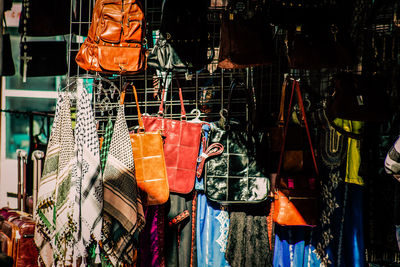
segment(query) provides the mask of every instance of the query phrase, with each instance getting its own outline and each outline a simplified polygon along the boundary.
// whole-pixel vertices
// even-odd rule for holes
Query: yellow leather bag
[[[142,201],[144,205],[156,205],[165,203],[169,197],[169,188],[165,161],[163,147],[163,140],[160,132],[146,132],[144,126],[138,100],[136,89],[132,84],[126,84],[125,89],[130,85],[132,86],[136,104],[138,116],[139,128],[136,130],[130,132],[130,137],[133,153],[135,168],[135,172],[137,184],[141,191]]]

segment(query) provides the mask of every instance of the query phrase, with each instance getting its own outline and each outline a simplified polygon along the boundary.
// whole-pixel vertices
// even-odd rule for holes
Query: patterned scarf
[[[101,173],[99,143],[90,97],[80,80],[78,86],[77,91],[79,98],[77,105],[77,119],[75,129],[75,148],[77,156],[77,161],[75,166],[76,184],[77,186],[76,191],[73,221],[77,228],[74,237],[75,246],[73,257],[75,261],[79,257],[87,257],[86,249],[94,239],[98,243],[101,239],[103,197],[103,185]]]
[[[57,265],[62,266],[65,260],[65,256],[71,250],[73,242],[73,233],[76,227],[73,223],[72,217],[73,213],[74,196],[75,188],[75,182],[72,173],[76,160],[74,152],[74,139],[71,121],[70,102],[69,97],[64,97],[58,116],[59,123],[56,123],[56,133],[58,138],[55,138],[54,142],[55,146],[59,148],[58,155],[58,161],[56,181],[50,185],[53,187],[55,199],[53,201],[54,205],[51,216],[56,216],[52,218],[55,229],[51,235],[51,242],[53,247],[54,253],[53,257]],[[52,158],[48,159],[46,156],[46,160],[52,160]],[[46,261],[50,262],[50,258]]]
[[[43,266],[51,266],[53,263],[53,252],[50,240],[55,230],[55,225],[53,216],[55,200],[55,189],[57,178],[59,161],[60,147],[60,142],[61,126],[62,122],[61,117],[61,110],[65,110],[64,106],[68,104],[63,94],[59,94],[57,102],[55,115],[49,140],[41,179],[39,182],[39,186],[37,203],[35,217],[36,224],[34,240],[39,250],[39,258]]]
[[[77,106],[77,117],[74,136],[71,119],[71,107],[69,97],[60,92],[45,161],[42,179],[39,184],[39,189],[36,220],[37,224],[35,235],[35,241],[39,249],[41,263],[46,266],[62,266],[76,264],[76,259],[87,255],[86,248],[93,240],[97,242],[101,241],[103,184],[101,179],[99,145],[93,113],[91,109],[90,98],[83,86],[78,82],[77,93],[78,97]]]
[[[142,204],[139,198],[134,172],[134,163],[128,128],[126,122],[124,112],[124,106],[120,104],[119,108],[105,168],[103,176],[104,182],[104,199],[103,222],[103,247],[113,265],[117,266],[122,263],[132,264],[135,260],[135,252],[137,245],[138,234],[144,226],[145,221]]]
[[[113,131],[113,124],[111,118],[111,116],[108,120],[106,127],[105,132],[104,138],[100,154],[101,165],[101,169],[103,173],[106,163],[110,145]]]

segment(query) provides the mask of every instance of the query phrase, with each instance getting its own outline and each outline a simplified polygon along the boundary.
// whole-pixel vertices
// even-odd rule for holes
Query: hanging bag
[[[12,51],[10,35],[11,34],[7,33],[6,34],[7,26],[4,14],[3,13],[2,20],[4,21],[3,30],[1,38],[2,45],[1,46],[1,51],[0,72],[0,76],[12,76],[15,74],[15,70]]]
[[[265,14],[263,14],[261,9],[250,10],[246,8],[238,10],[236,1],[232,1],[227,10],[223,12],[221,22],[219,54],[218,67],[226,69],[246,68],[247,67],[272,64],[275,57],[273,37],[273,32],[270,25],[265,19]]]
[[[88,33],[88,36],[80,48],[75,60],[79,66],[85,70],[105,73],[128,74],[134,74],[144,69],[146,65],[145,58],[145,23],[144,13],[141,4],[138,0],[131,0],[127,1],[119,0],[98,0],[95,4],[91,26]]]
[[[124,92],[128,86],[132,86],[137,108],[139,127],[137,131],[131,131],[130,136],[135,166],[135,173],[138,187],[140,188],[142,195],[142,200],[144,205],[156,205],[165,203],[169,197],[169,191],[165,161],[162,136],[159,131],[149,132],[145,130],[139,105],[136,89],[134,85],[127,83]]]
[[[215,143],[221,143],[225,149],[221,155],[210,159],[206,164],[205,173],[205,193],[208,199],[224,204],[258,203],[267,199],[270,187],[270,182],[266,174],[265,163],[257,161],[257,157],[264,149],[261,144],[263,143],[262,136],[255,134],[249,134],[243,126],[235,120],[229,118],[229,112],[232,93],[237,84],[235,80],[231,82],[228,100],[228,114],[225,122],[223,125],[216,123],[209,136],[209,141],[211,145]]]
[[[170,192],[185,194],[189,193],[193,190],[196,176],[196,167],[201,138],[202,128],[202,123],[194,123],[186,120],[186,114],[183,102],[182,90],[178,83],[179,91],[179,95],[181,107],[181,120],[176,120],[164,118],[164,109],[163,107],[165,99],[165,88],[163,91],[161,102],[159,108],[158,116],[142,116],[145,129],[151,132],[156,132],[160,131],[164,137],[164,151],[168,177],[168,181]]]
[[[300,125],[289,121],[289,124],[285,139],[285,146],[283,166],[282,167],[284,172],[300,172],[307,168],[313,168],[311,161],[310,162],[311,156],[307,148],[308,146],[308,142],[305,128],[302,121]],[[285,132],[285,114],[293,112],[284,108],[287,101],[287,97],[286,90],[289,86],[289,79],[285,78],[282,85],[280,105],[278,120],[276,126],[271,127],[267,130],[269,145],[270,163],[276,163],[271,166],[271,171],[276,172],[278,162]]]
[[[307,134],[315,172],[311,174],[307,172],[297,173],[285,173],[281,172],[283,168],[284,155],[285,149],[285,140],[287,136],[288,125],[290,113],[288,113],[287,120],[285,126],[283,141],[281,145],[281,149],[277,173],[276,187],[274,193],[274,211],[273,218],[274,222],[284,226],[315,226],[318,221],[318,205],[319,189],[317,177],[319,173],[316,161],[310,133],[306,118],[305,111],[298,81],[293,80],[292,89],[289,104],[289,111],[291,107],[294,94],[296,90],[299,105],[303,118]]]

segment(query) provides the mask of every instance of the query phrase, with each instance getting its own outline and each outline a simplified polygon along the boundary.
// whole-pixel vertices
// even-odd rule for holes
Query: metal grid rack
[[[217,68],[217,58],[208,67],[217,71],[211,72],[205,71],[193,73],[191,80],[187,80],[183,73],[174,73],[174,77],[178,79],[182,87],[185,107],[188,114],[194,107],[203,111],[202,120],[215,121],[219,119],[219,113],[221,109],[227,106],[227,102],[230,80],[234,78],[240,80],[245,84],[248,91],[254,91],[256,102],[256,122],[262,127],[275,123],[277,116],[281,85],[285,71],[287,70],[284,40],[285,36],[284,31],[276,27],[275,43],[278,59],[270,66],[264,66],[238,70],[223,70]],[[84,70],[77,68],[74,58],[83,40],[91,21],[91,15],[95,0],[71,0],[71,32],[69,46],[69,76],[80,75],[88,73]],[[113,81],[120,89],[127,80],[136,86],[142,113],[156,113],[159,105],[159,99],[155,98],[155,74],[153,70],[148,69],[136,75],[124,76],[102,76]],[[303,81],[305,97],[316,98],[325,98],[329,96],[329,82],[336,69],[324,69],[320,70],[290,70],[290,75]],[[147,24],[146,30],[150,31],[160,28],[162,0],[142,0]],[[118,104],[118,97],[110,98],[113,111],[102,111],[101,100],[106,96],[101,92],[95,90],[94,105],[96,118],[100,123],[99,134],[102,134],[109,116],[116,116],[116,108]],[[231,116],[244,120],[248,118],[249,114],[245,90],[237,90],[233,95]],[[165,115],[170,118],[180,118],[180,105],[175,81],[173,81],[166,100],[167,111]],[[209,28],[214,48],[218,47],[219,43],[220,11],[210,9],[208,14]],[[136,110],[132,92],[128,92],[125,102],[128,125],[133,126],[137,124]],[[152,35],[147,32],[146,36]]]
[[[217,58],[208,66],[216,71],[212,72],[204,71],[193,73],[191,80],[187,80],[184,74],[174,73],[174,78],[166,100],[167,111],[165,116],[171,118],[180,118],[180,104],[174,79],[178,79],[182,86],[185,108],[187,113],[196,108],[202,110],[201,119],[212,121],[218,120],[220,110],[227,106],[227,101],[230,82],[232,78],[238,79],[244,83],[247,88],[251,88],[251,80],[255,82],[254,86],[261,113],[268,114],[273,110],[273,103],[278,103],[280,80],[272,82],[274,77],[280,77],[277,67],[258,67],[253,69],[233,70],[227,70],[217,69]],[[68,77],[79,76],[88,72],[77,67],[74,61],[75,56],[78,51],[90,24],[92,11],[95,0],[71,0],[72,9],[70,18],[71,22],[68,54],[69,64]],[[113,81],[120,89],[126,81],[133,82],[138,92],[139,104],[142,112],[151,114],[157,112],[160,101],[154,97],[155,87],[155,76],[150,68],[136,75],[124,76],[102,76]],[[97,91],[94,86],[95,93],[94,102],[95,115],[100,124],[99,131],[100,135],[104,133],[105,124],[109,116],[116,116],[116,108],[118,104],[118,97],[110,98],[110,106],[114,107],[111,112],[102,110],[101,101],[105,96],[102,92]],[[161,19],[161,0],[144,0],[142,2],[147,23],[146,30],[155,30],[159,28]],[[244,120],[248,115],[246,95],[243,90],[237,90],[233,95],[231,116]],[[221,11],[210,9],[208,15],[210,34],[214,48],[219,46],[219,15]],[[127,92],[125,103],[128,126],[133,126],[137,124],[136,106],[131,92]],[[204,113],[205,109],[209,113]]]

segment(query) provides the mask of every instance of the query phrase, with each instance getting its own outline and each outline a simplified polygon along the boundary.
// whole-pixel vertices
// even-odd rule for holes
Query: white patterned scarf
[[[76,182],[73,175],[72,175],[76,160],[74,144],[74,138],[71,119],[71,107],[69,97],[65,97],[66,104],[62,106],[60,114],[61,119],[60,130],[60,137],[59,141],[60,145],[57,180],[55,188],[55,194],[56,198],[55,207],[55,231],[52,240],[54,252],[54,259],[58,267],[61,266],[65,263],[66,256],[71,249],[73,244],[73,232],[75,231],[76,227],[72,220],[73,214],[74,196],[76,191]]]
[[[60,148],[61,118],[60,113],[62,106],[67,104],[65,101],[64,95],[60,93],[58,96],[55,115],[49,139],[43,170],[42,176],[38,184],[38,195],[35,215],[35,219],[37,227],[35,227],[34,239],[39,251],[39,258],[42,265],[49,266],[53,265],[53,252],[50,240],[55,230],[55,223],[53,215],[55,200],[55,188],[57,179]]]
[[[73,221],[77,226],[77,230],[75,233],[74,259],[87,256],[86,248],[94,241],[99,242],[101,237],[103,198],[103,185],[101,172],[99,143],[93,111],[91,105],[91,98],[82,84],[82,80],[77,80],[77,94],[79,99],[77,102],[77,115],[75,131],[75,146],[77,157],[76,169],[75,174],[77,183]]]
[[[74,135],[71,122],[70,99],[65,93],[60,93],[57,103],[56,112],[48,145],[42,178],[39,183],[38,201],[35,218],[37,223],[35,234],[35,241],[39,249],[41,264],[45,266],[56,266],[75,265],[78,257],[87,257],[86,248],[94,241],[99,242],[101,238],[103,195],[103,188],[100,166],[99,144],[90,98],[82,84],[78,80],[77,97],[77,116]]]
[[[46,266],[51,266],[55,263],[59,265],[58,261],[63,261],[67,248],[70,243],[73,230],[72,219],[73,200],[69,197],[71,190],[74,186],[71,175],[75,160],[74,157],[74,141],[71,121],[70,104],[70,100],[64,93],[60,93],[57,103],[56,113],[47,150],[43,173],[39,184],[38,201],[36,209],[36,220],[37,226],[35,232],[35,242],[39,249],[39,258],[42,264]]]

